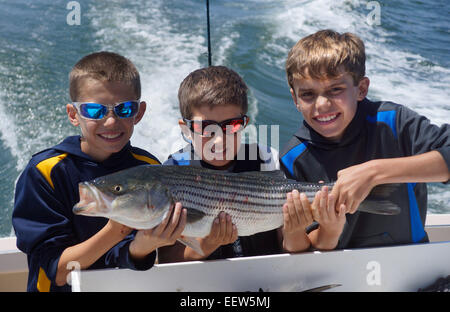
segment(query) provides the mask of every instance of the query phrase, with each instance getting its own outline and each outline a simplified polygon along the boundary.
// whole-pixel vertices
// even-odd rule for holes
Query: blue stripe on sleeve
[[[415,244],[420,241],[425,237],[425,233],[420,216],[418,207],[414,191],[415,183],[408,183],[407,185],[409,201],[410,213],[411,235],[412,240]]]
[[[183,166],[190,165],[190,152],[183,152],[185,153],[174,154],[173,153],[172,158],[174,161],[174,165],[175,165]]]
[[[304,142],[294,147],[285,154],[281,159],[281,161],[284,165],[289,171],[292,176],[294,176],[294,170],[293,166],[296,159],[299,156],[305,151],[308,142]]]
[[[366,118],[370,123],[382,122],[388,125],[391,129],[395,138],[397,139],[397,134],[396,125],[395,120],[396,122],[396,112],[397,111],[394,110],[390,111],[382,111],[377,113],[377,115],[373,116],[368,115]]]

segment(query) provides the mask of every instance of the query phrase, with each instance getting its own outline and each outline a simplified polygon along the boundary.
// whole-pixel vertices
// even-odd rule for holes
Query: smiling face
[[[141,102],[138,113],[135,117],[127,118],[118,118],[111,110],[102,120],[89,120],[81,117],[72,104],[67,104],[66,109],[70,122],[75,126],[80,126],[82,134],[81,150],[97,161],[102,161],[108,158],[112,154],[120,151],[128,142],[133,132],[134,125],[138,123],[144,114],[146,107],[145,102]],[[120,102],[137,99],[132,87],[123,83],[103,81],[90,78],[86,78],[81,84],[80,89],[80,93],[77,99],[78,102],[93,102],[101,104],[110,105]]]
[[[293,84],[294,89],[291,89],[291,94],[298,110],[302,113],[305,121],[317,132],[324,137],[331,140],[340,140],[345,130],[352,120],[355,115],[357,108],[357,102],[363,100],[367,94],[370,81],[367,77],[362,78],[356,86],[351,75],[347,73],[342,73],[337,78],[318,80],[309,78],[307,79],[294,79]]]
[[[210,135],[203,136],[195,134],[188,130],[184,121],[180,118],[179,122],[180,126],[186,137],[187,137],[192,141],[195,152],[197,155],[201,156],[202,160],[215,167],[218,169],[225,169],[231,164],[238,152],[240,146],[241,132],[238,132],[234,134],[225,134],[219,127],[212,126],[211,130],[214,131],[214,127],[218,130],[217,133],[213,133]],[[241,117],[243,114],[240,107],[235,105],[225,105],[211,108],[207,106],[202,106],[198,108],[193,108],[191,120],[210,120],[219,122],[238,117]]]

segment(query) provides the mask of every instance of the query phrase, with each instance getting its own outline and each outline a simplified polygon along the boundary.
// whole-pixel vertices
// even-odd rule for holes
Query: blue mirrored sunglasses
[[[89,102],[73,102],[72,104],[77,110],[81,116],[87,119],[98,120],[103,119],[107,115],[110,110],[113,110],[115,114],[118,118],[127,118],[134,117],[138,113],[140,101],[128,101],[117,103],[113,105],[106,105],[97,103]]]

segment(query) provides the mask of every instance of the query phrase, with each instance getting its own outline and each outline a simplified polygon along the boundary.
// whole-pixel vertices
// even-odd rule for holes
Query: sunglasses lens
[[[242,117],[228,120],[221,123],[218,123],[214,121],[205,120],[201,121],[200,120],[192,121],[191,126],[191,131],[198,134],[210,136],[214,131],[215,133],[220,125],[223,133],[230,134],[234,134],[245,128],[246,124],[246,120],[247,120],[245,116]],[[216,125],[217,128],[208,126]]]
[[[132,117],[136,115],[138,111],[138,102],[134,101],[128,101],[119,104],[116,106],[114,108],[116,115],[121,118],[128,118]]]
[[[244,118],[237,118],[239,119],[235,119],[231,120],[225,124],[223,126],[223,130],[228,134],[233,134],[243,129],[245,121],[244,122]]]
[[[102,119],[105,115],[107,112],[107,108],[103,105],[95,103],[84,103],[80,105],[80,114],[84,117],[91,119]]]

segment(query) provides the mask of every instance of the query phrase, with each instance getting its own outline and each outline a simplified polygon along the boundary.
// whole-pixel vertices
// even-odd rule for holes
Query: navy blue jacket
[[[302,181],[317,182],[321,180],[328,182],[337,181],[337,171],[345,168],[375,159],[401,157],[416,155],[434,150],[440,152],[446,162],[448,168],[450,168],[450,128],[447,123],[439,127],[430,123],[428,119],[401,105],[389,102],[373,102],[365,99],[359,103],[355,116],[345,131],[342,139],[338,142],[329,141],[316,132],[305,122],[284,148],[280,158],[280,167],[285,173],[287,177]],[[401,185],[400,189],[392,195],[395,202],[401,207],[402,211],[399,215],[393,216],[376,215],[357,211],[354,215],[346,214],[347,222],[339,241],[337,248],[351,248],[423,242],[429,241],[424,228],[427,209],[427,190],[426,183],[406,183]]]
[[[79,194],[78,183],[134,166],[145,164],[159,164],[158,160],[151,154],[141,149],[133,147],[129,143],[119,152],[112,155],[100,164],[81,151],[79,135],[66,138],[61,144],[40,152],[34,155],[22,173],[16,185],[15,200],[12,221],[17,239],[17,247],[27,255],[29,271],[27,291],[70,291],[70,285],[59,287],[55,283],[58,261],[63,251],[68,247],[81,243],[95,234],[106,225],[108,219],[100,217],[91,217],[75,215],[71,212],[73,207],[79,200]],[[120,267],[135,269],[148,269],[152,267],[155,259],[155,252],[151,253],[146,259],[135,264],[129,256],[128,246],[136,233],[132,233],[106,253],[88,268],[93,269]]]
[[[277,229],[258,233],[253,235],[240,237],[233,243],[221,246],[212,253],[206,260],[210,260],[230,258],[246,256],[252,256],[276,254],[281,252],[280,245],[278,239]],[[275,150],[266,147],[262,148],[257,145],[252,145],[246,144],[239,150],[245,153],[242,158],[235,156],[234,164],[226,170],[230,172],[260,171],[275,170],[278,166],[278,156]],[[199,157],[195,155],[193,147],[189,144],[183,149],[169,156],[164,165],[179,165],[177,166],[187,165],[212,169],[218,169],[213,166],[203,161]],[[256,147],[255,160],[251,150]]]

